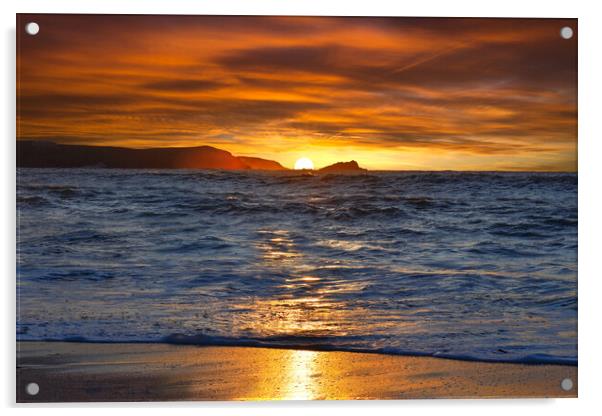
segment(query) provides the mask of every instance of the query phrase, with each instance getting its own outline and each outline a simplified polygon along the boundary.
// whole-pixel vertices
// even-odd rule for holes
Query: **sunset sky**
[[[573,19],[468,19],[279,17],[56,15],[18,15],[17,139],[48,140],[68,144],[110,145],[141,148],[210,145],[241,155],[273,159],[291,168],[299,157],[309,157],[317,167],[353,159],[367,169],[474,170],[530,170],[577,171],[577,21]],[[37,36],[26,35],[24,25],[32,20],[41,25]],[[576,34],[570,41],[560,38],[560,28],[571,25]]]

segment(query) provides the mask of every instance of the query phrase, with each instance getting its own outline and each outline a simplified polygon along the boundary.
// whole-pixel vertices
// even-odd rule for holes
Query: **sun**
[[[314,165],[312,161],[309,158],[305,157],[300,157],[295,163],[295,170],[312,170],[314,169]]]

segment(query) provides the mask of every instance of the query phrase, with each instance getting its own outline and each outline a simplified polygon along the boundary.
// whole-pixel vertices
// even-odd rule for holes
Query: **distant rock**
[[[256,158],[239,158],[226,151],[209,146],[168,148],[136,149],[116,147],[76,145],[67,145],[44,141],[17,141],[17,167],[67,168],[90,167],[123,168],[154,169],[212,169],[235,170],[262,169],[284,169],[279,163],[272,161]]]
[[[288,170],[279,163],[275,161],[254,157],[249,157],[239,156],[238,159],[248,166],[249,169],[258,170]]]
[[[318,170],[319,173],[367,173],[367,169],[361,168],[355,160],[347,162],[339,162],[329,166],[323,168]]]

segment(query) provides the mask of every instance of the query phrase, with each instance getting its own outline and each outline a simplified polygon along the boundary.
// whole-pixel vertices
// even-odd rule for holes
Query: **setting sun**
[[[303,157],[298,159],[295,163],[295,170],[312,170],[314,169],[314,165],[312,161],[308,158],[307,157]]]

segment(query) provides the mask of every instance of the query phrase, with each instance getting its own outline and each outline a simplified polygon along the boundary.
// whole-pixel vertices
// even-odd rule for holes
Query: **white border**
[[[164,414],[167,406],[180,414],[220,414],[305,415],[309,412],[321,414],[343,411],[358,415],[375,407],[378,412],[396,414],[412,412],[453,415],[481,415],[485,412],[490,416],[526,411],[565,416],[569,413],[594,413],[602,408],[599,377],[602,348],[600,329],[602,285],[597,259],[602,248],[600,239],[602,207],[600,194],[602,174],[600,161],[602,134],[600,110],[602,62],[599,41],[602,37],[602,15],[595,1],[545,1],[505,0],[496,2],[461,0],[425,0],[411,1],[377,0],[363,1],[341,0],[224,0],[204,1],[182,0],[106,0],[102,1],[62,0],[20,0],[16,5],[1,1],[3,32],[1,69],[3,89],[1,118],[2,136],[2,237],[1,242],[3,295],[2,350],[1,403],[14,409],[15,283],[15,164],[14,160],[15,114],[15,13],[120,13],[143,14],[263,14],[407,16],[528,17],[579,17],[579,311],[579,399],[529,400],[456,400],[380,402],[246,403],[193,403],[76,405],[56,406],[20,406],[26,414],[37,411],[49,414],[80,413],[82,406],[87,414],[138,412],[149,414]]]

